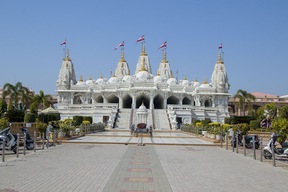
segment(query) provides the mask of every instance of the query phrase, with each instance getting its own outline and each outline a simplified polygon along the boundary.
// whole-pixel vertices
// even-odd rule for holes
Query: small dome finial
[[[70,57],[69,56],[69,48],[66,52],[66,58],[63,60],[67,61],[71,61]]]
[[[83,79],[81,74],[80,76],[80,80],[78,81],[83,82]]]
[[[100,76],[101,80],[103,78],[102,74],[101,72]]]
[[[126,60],[124,58],[124,49],[122,49],[120,62],[126,62]]]
[[[184,76],[184,80],[187,80],[186,73]]]
[[[92,80],[92,77],[91,74],[89,80]]]
[[[166,58],[166,49],[163,49],[163,60],[160,62],[164,63],[168,63],[167,59]]]
[[[219,53],[218,56],[217,64],[223,64],[224,63],[221,58],[221,55]]]

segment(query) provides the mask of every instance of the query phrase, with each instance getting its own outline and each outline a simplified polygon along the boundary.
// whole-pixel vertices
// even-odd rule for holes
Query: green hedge
[[[35,122],[36,120],[36,115],[33,113],[25,113],[24,120],[24,122],[28,123],[29,122]]]
[[[239,124],[243,123],[250,124],[251,119],[252,120],[255,120],[255,117],[249,116],[232,116],[229,118],[225,118],[225,124],[231,124],[231,125],[235,124]]]

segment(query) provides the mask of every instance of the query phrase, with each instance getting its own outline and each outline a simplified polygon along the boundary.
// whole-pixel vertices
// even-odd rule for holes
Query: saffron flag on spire
[[[66,45],[66,41],[67,40],[63,41],[60,45]]]
[[[136,40],[136,43],[140,42],[145,40],[145,38],[143,34],[141,37]]]
[[[158,50],[162,48],[167,47],[167,42],[165,41],[158,49]]]
[[[125,41],[121,42],[118,46],[113,49],[116,50],[120,47],[124,47],[124,42]]]
[[[222,49],[222,43],[220,43],[220,46],[219,44],[218,49]]]

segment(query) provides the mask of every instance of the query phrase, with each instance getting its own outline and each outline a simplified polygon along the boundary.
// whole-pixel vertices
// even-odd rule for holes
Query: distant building
[[[257,92],[252,92],[254,93],[250,93],[256,97],[256,100],[251,102],[252,108],[253,110],[257,111],[258,108],[267,105],[265,104],[275,103],[278,109],[283,106],[288,106],[288,95],[283,96],[279,96],[270,94]],[[236,99],[235,102],[233,97],[231,97],[229,101],[229,111],[230,115],[240,115],[240,110],[237,106],[236,103],[240,102]],[[245,114],[248,114],[248,110],[247,105],[245,109]]]
[[[174,76],[170,64],[167,59],[165,49],[163,52],[163,59],[159,64],[158,68],[155,75],[153,75],[148,54],[147,54],[143,45],[136,67],[135,73],[131,75],[128,63],[125,59],[123,49],[121,57],[116,66],[113,76],[109,78],[104,78],[101,74],[98,79],[92,79],[84,80],[82,75],[77,82],[73,64],[68,52],[62,63],[57,82],[58,104],[57,110],[61,113],[61,119],[71,118],[76,115],[83,116],[91,116],[94,123],[100,122],[107,123],[111,127],[123,129],[128,129],[130,125],[139,122],[136,113],[141,105],[147,107],[147,124],[152,125],[156,129],[174,129],[181,124],[192,123],[192,121],[197,119],[201,120],[208,118],[215,122],[223,123],[225,118],[229,117],[228,106],[228,102],[230,95],[228,92],[229,88],[228,78],[224,64],[219,53],[212,75],[211,83],[206,82],[200,83],[196,80],[192,81],[187,80],[186,76],[181,80],[177,80]],[[190,74],[191,69],[187,69]]]

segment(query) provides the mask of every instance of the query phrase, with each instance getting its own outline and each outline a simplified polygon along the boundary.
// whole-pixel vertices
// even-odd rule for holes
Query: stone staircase
[[[116,121],[115,126],[114,128],[121,129],[127,129],[127,131],[130,127],[131,110],[132,109],[119,109]]]
[[[167,114],[165,109],[155,109],[154,112],[154,120],[155,130],[170,130],[170,125]]]

